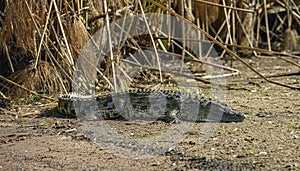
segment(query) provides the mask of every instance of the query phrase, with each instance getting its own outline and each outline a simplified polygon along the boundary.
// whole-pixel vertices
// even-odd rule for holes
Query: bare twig
[[[8,99],[8,97],[6,97],[0,90],[0,96],[5,99]]]
[[[107,1],[105,0],[103,0],[104,8],[105,14],[106,12],[106,18],[105,16],[106,21],[106,25],[108,34],[109,48],[110,57],[112,64],[111,62],[112,67],[113,77],[113,82],[114,86],[113,88],[116,93],[117,91],[117,87],[116,83],[117,83],[116,79],[115,70],[115,65],[114,67],[115,63],[113,57],[112,42],[111,37],[111,33],[109,19],[108,12]]]
[[[188,61],[199,63],[201,63],[201,64],[210,66],[223,69],[226,70],[234,72],[235,74],[232,75],[237,75],[239,74],[239,70],[232,68],[228,67],[213,63],[201,60],[194,58],[189,57],[185,57],[185,60]],[[169,52],[160,51],[160,53],[164,53],[170,55],[171,55],[180,59],[181,59],[181,55]]]
[[[265,18],[266,30],[267,36],[268,50],[271,51],[271,44],[270,37],[269,28],[269,24],[267,10],[267,5],[266,0],[263,0],[264,8],[264,14]]]
[[[284,4],[283,8],[284,7],[286,7],[294,17],[294,18],[299,25],[300,25],[300,15],[296,13],[296,12],[292,10],[290,6],[286,0],[283,0]]]
[[[73,59],[69,45],[68,40],[67,42],[67,37],[66,37],[64,29],[61,18],[60,13],[55,0],[52,0],[54,4],[54,6],[56,13],[59,24],[63,38],[63,39],[65,43],[65,47],[66,45],[68,55],[67,56],[68,61],[72,67],[73,65],[74,67],[74,63]]]
[[[8,50],[6,43],[5,43],[4,47],[5,45],[5,51],[9,64],[9,65],[13,74],[14,71],[15,73],[14,69],[10,56]]]
[[[208,80],[197,77],[193,76],[195,75],[189,74],[185,74],[181,73],[168,70],[164,70],[162,69],[160,70],[166,73],[175,74],[173,75],[183,76],[188,78],[192,78],[202,82],[206,84],[210,84],[211,82]],[[137,66],[145,68],[150,70],[159,71],[157,68],[153,67],[146,66],[135,63],[131,61],[129,61],[125,59],[123,61],[131,64]]]
[[[229,6],[219,4],[203,0],[193,0],[195,1],[203,3],[210,5],[217,6],[219,7],[231,9],[239,11],[248,12],[254,13],[256,11],[246,9],[240,8]]]
[[[149,25],[147,21],[147,19],[143,10],[143,5],[142,7],[141,1],[139,1],[139,5],[144,19],[145,23],[146,26],[150,35],[151,41],[153,45],[155,53],[157,60],[158,67],[159,69],[160,77],[160,81],[163,82],[160,63],[159,57],[157,51],[157,49],[155,45],[154,39],[151,33],[151,31]]]
[[[51,1],[48,14],[46,20],[46,22],[44,26],[44,30],[40,41],[38,50],[37,54],[34,68],[36,68],[38,63],[39,58],[41,51],[42,46],[47,29],[48,25],[48,24],[50,17],[51,12],[50,12],[52,9],[53,1]]]
[[[252,48],[247,46],[232,44],[227,44],[223,43],[225,44],[223,45],[236,47],[238,48],[245,49],[258,52],[261,53],[269,55],[274,55],[287,56],[293,58],[300,59],[300,56],[293,55],[285,52],[280,52],[270,51],[265,49],[257,48]],[[212,43],[214,43],[213,41]]]
[[[253,48],[254,47],[252,41],[250,40],[250,36],[248,35],[246,30],[237,12],[236,11],[236,16],[240,25],[242,29],[244,34],[245,34],[247,40],[251,48]],[[254,55],[257,56],[257,52],[255,51],[253,51]]]
[[[265,77],[269,78],[276,77],[280,77],[291,76],[300,75],[300,71],[296,72],[289,73],[291,72],[287,73],[279,73],[271,75],[266,75]]]

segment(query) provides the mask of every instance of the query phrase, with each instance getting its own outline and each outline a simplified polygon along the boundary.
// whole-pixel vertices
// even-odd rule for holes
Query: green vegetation
[[[295,124],[294,119],[289,125],[289,130],[288,131],[292,133],[295,131],[296,123]]]
[[[252,155],[256,154],[255,153],[255,148],[253,146],[250,150],[249,148],[249,153]]]

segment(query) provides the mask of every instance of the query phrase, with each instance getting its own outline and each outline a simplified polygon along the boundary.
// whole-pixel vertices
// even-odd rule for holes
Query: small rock
[[[160,164],[158,161],[157,163],[153,163],[152,166],[159,166]]]
[[[271,115],[259,113],[255,114],[255,116],[259,117],[263,117],[270,118],[271,116]]]
[[[37,105],[41,105],[43,103],[39,102],[36,102],[33,104]]]
[[[300,138],[296,135],[293,135],[292,137],[293,139],[297,139]]]
[[[262,151],[260,152],[259,153],[258,155],[267,155],[267,152]]]

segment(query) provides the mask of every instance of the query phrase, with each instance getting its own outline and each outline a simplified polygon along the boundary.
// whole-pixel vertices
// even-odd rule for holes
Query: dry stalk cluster
[[[234,52],[238,50],[245,54],[278,56],[283,55],[291,57],[291,59],[279,58],[296,65],[300,57],[290,54],[299,51],[299,42],[298,33],[300,21],[299,2],[292,0],[264,0],[260,1],[254,0],[180,0],[176,1],[168,0],[110,0],[74,0],[70,1],[64,0],[35,1],[31,0],[18,1],[6,0],[0,0],[0,9],[5,17],[1,17],[0,50],[0,66],[0,74],[5,76],[9,75],[8,79],[1,76],[0,85],[12,94],[25,94],[21,91],[27,90],[48,94],[71,91],[71,85],[78,55],[92,35],[102,27],[107,27],[109,23],[123,16],[135,14],[142,14],[148,12],[171,14],[179,19],[194,25],[209,39],[209,43],[218,45],[221,49],[220,56],[227,54],[234,58],[239,60],[264,79],[273,83],[292,88],[293,87],[269,80],[249,65]],[[140,38],[132,38],[117,47],[110,47],[111,53],[106,55],[106,67],[97,69],[100,80],[104,80],[109,85],[108,89],[116,89],[115,66],[118,62],[123,60],[122,56],[117,55],[117,60],[114,54],[120,54],[121,49],[138,51],[143,50],[141,46],[154,47],[155,51],[160,50],[167,52],[172,46],[180,49],[178,53],[185,62],[187,58],[193,65],[198,64],[202,67],[208,65],[225,69],[234,75],[239,72],[232,68],[216,65],[202,60],[199,56],[195,56],[185,49],[186,44],[176,44],[176,41],[167,40],[168,34],[164,39],[154,38],[150,35],[147,43],[139,42]],[[208,84],[212,77],[196,78]],[[160,65],[154,70],[159,72],[159,78],[162,82],[162,77]],[[205,69],[194,69],[205,71]],[[200,37],[195,37],[196,41]],[[193,40],[185,40],[188,42]],[[114,48],[116,52],[112,52]]]
[[[1,45],[0,47],[1,51],[0,62],[2,67],[0,70],[1,75],[9,76],[8,78],[12,81],[31,90],[43,93],[51,94],[70,91],[70,85],[77,57],[89,38],[89,34],[95,32],[103,26],[104,21],[103,14],[104,16],[103,2],[95,0],[93,1],[68,1],[64,0],[38,1],[29,0],[21,1],[4,1],[0,3],[1,15],[5,10],[5,18],[1,18],[1,32],[0,39]],[[1,85],[12,95],[17,95],[24,94],[23,90],[19,92],[19,88],[5,80],[2,80]],[[112,10],[116,10],[126,2],[110,1],[109,6]]]

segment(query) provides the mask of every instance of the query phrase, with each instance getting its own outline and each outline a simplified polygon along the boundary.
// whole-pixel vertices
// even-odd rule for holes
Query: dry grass
[[[163,8],[149,0],[143,0],[140,5],[137,0],[118,0],[108,1],[90,0],[86,1],[82,0],[40,1],[36,2],[32,0],[20,1],[6,0],[6,18],[0,34],[0,63],[5,65],[0,71],[0,73],[12,73],[9,77],[14,82],[36,92],[47,93],[51,94],[70,91],[70,86],[77,58],[85,44],[94,33],[104,26],[106,22],[111,22],[118,19],[123,15],[138,14],[145,12],[168,13],[175,10],[180,14],[188,14],[191,18],[195,17],[195,24],[207,31],[200,30],[206,35],[213,35],[212,43],[217,44],[224,49],[221,58],[227,54],[234,56],[233,52],[228,52],[227,47],[234,51],[240,49],[247,53],[252,53],[257,57],[265,52],[256,48],[262,48],[269,49],[268,53],[275,54],[271,50],[281,50],[292,51],[297,50],[298,41],[297,36],[291,36],[292,41],[283,37],[284,33],[288,34],[290,30],[297,30],[299,26],[299,13],[297,1],[264,1],[264,3],[257,2],[254,6],[248,1],[237,1],[234,5],[227,0],[222,1],[214,0],[205,1],[199,0],[192,0],[190,4],[183,4],[181,0],[175,2],[176,8],[172,9],[171,0],[154,1],[167,8]],[[155,43],[150,41],[150,35],[148,43],[140,42],[140,37],[132,38],[118,47],[111,47],[119,51],[128,45],[139,51],[143,49],[139,45],[153,46],[161,50],[170,49],[166,45],[171,42],[163,41],[158,38]],[[103,75],[105,69],[111,71],[111,63],[115,61],[122,61],[123,56],[106,55],[112,59],[107,60],[104,68],[98,68],[99,79],[108,82],[114,73],[109,72]],[[6,89],[15,94],[26,94],[21,90],[13,85],[4,82],[0,85],[5,85]],[[175,45],[190,58],[197,58],[185,50],[184,44],[180,46]],[[130,5],[132,6],[127,10],[120,10]],[[296,60],[300,58],[284,53],[295,58],[290,60]],[[106,19],[105,6],[108,10]],[[112,89],[114,83],[109,83]],[[185,20],[181,17],[176,16],[181,20]],[[214,14],[206,17],[208,13]],[[292,64],[298,61],[291,61]],[[271,24],[271,20],[276,22]],[[113,52],[112,54],[121,54]]]
[[[29,90],[35,90],[35,92],[42,94],[53,94],[59,92],[63,90],[62,83],[62,78],[54,67],[54,66],[47,62],[41,61],[40,61],[37,68],[34,67],[34,64],[29,65],[24,69],[14,73],[10,75],[8,79],[9,79],[17,84],[18,84]],[[28,91],[22,90],[21,90],[17,87],[13,85],[7,84],[5,87],[10,94],[9,95],[13,97],[22,97],[27,96]]]

